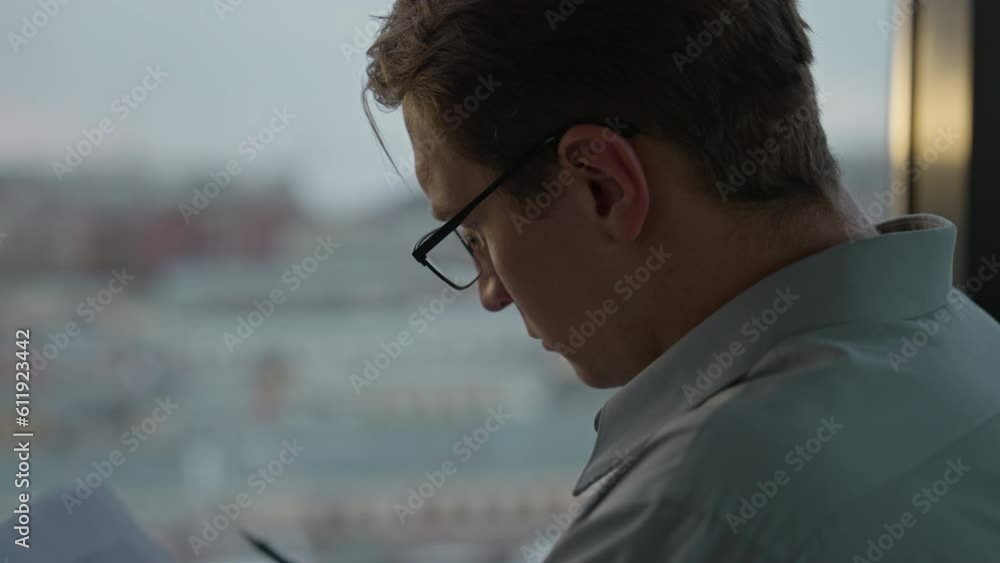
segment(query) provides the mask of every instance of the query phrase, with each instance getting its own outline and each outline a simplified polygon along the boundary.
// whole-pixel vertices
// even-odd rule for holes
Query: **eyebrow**
[[[415,167],[414,174],[419,184],[426,190],[432,180],[433,174],[433,169],[429,167]],[[435,208],[432,203],[431,208],[431,214],[434,219],[442,222],[446,222],[448,218],[454,215],[457,211],[453,211],[449,208],[443,209]]]

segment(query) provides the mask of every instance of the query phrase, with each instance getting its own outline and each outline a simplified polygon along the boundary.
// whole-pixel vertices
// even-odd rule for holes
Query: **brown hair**
[[[839,171],[822,129],[810,66],[814,56],[795,0],[704,0],[397,0],[368,51],[367,83],[363,93],[366,114],[374,127],[368,94],[386,111],[404,106],[408,116],[442,133],[455,149],[498,170],[509,165],[544,134],[580,122],[619,117],[637,125],[642,133],[670,140],[686,150],[725,200],[762,201],[804,196],[811,200],[839,186]],[[484,80],[495,86],[485,98]]]

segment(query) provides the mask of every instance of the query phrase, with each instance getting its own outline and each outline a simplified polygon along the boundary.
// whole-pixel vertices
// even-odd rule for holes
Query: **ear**
[[[631,142],[608,127],[598,125],[582,124],[571,127],[562,137],[558,149],[561,168],[570,170],[574,176],[573,185],[587,188],[576,192],[576,197],[583,198],[592,219],[600,224],[613,239],[633,242],[640,234],[648,216],[650,204],[650,191],[647,177],[638,154]]]

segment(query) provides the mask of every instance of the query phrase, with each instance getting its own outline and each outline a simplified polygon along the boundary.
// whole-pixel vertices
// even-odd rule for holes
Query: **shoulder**
[[[809,361],[799,361],[779,349],[762,360],[745,380],[720,392],[692,410],[665,423],[637,456],[636,461],[593,510],[595,515],[631,509],[652,516],[679,510],[693,521],[686,525],[699,527],[737,545],[745,544],[792,545],[813,533],[818,516],[835,512],[839,503],[881,478],[871,464],[859,463],[866,453],[854,436],[872,424],[882,397],[858,398],[858,382],[876,369],[860,353],[833,340],[813,339],[791,343],[787,350]]]

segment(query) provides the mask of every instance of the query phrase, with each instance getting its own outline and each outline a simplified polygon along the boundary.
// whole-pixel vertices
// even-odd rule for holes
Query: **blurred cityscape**
[[[570,490],[593,445],[592,419],[609,393],[587,389],[557,356],[543,351],[527,335],[515,310],[487,315],[471,290],[447,304],[443,285],[408,256],[414,240],[432,227],[425,200],[415,197],[369,213],[335,217],[314,214],[295,198],[294,180],[279,175],[259,182],[239,178],[213,198],[194,203],[205,178],[179,183],[132,168],[55,183],[8,170],[0,179],[0,285],[0,324],[5,335],[27,326],[32,332],[32,422],[36,435],[32,481],[35,492],[83,482],[118,449],[125,461],[97,485],[112,487],[144,527],[179,561],[253,561],[255,555],[232,526],[197,554],[191,538],[209,535],[204,525],[243,492],[254,498],[237,523],[264,536],[300,561],[445,562],[525,561],[523,553],[571,502]],[[844,163],[846,181],[862,201],[887,183],[886,164],[876,160]],[[292,441],[306,450],[263,491],[249,485],[253,475]],[[511,417],[495,432],[475,434],[498,409]],[[151,418],[162,400],[177,405],[176,412],[156,422]],[[433,475],[449,460],[456,470],[443,482]],[[14,473],[13,456],[4,456],[0,469]],[[11,418],[1,417],[0,431],[14,432]],[[15,501],[5,487],[0,497],[10,507]],[[11,365],[3,365],[5,380],[12,383]]]
[[[99,485],[112,487],[144,527],[179,561],[254,561],[250,548],[232,527],[196,556],[189,540],[242,491],[255,498],[238,521],[304,561],[509,561],[571,502],[570,490],[593,445],[592,420],[607,394],[585,388],[558,357],[544,351],[528,337],[516,311],[488,316],[471,290],[449,304],[440,299],[445,286],[408,256],[414,240],[433,226],[425,201],[414,198],[359,217],[316,217],[294,199],[291,181],[280,177],[255,185],[240,179],[191,216],[178,207],[192,202],[199,178],[180,187],[133,169],[75,178],[59,184],[9,172],[0,179],[0,230],[9,236],[0,243],[3,334],[27,327],[32,331],[32,425],[36,433],[32,483],[35,494],[67,484],[75,486],[118,449],[126,461]],[[258,498],[247,480],[294,439],[306,451]],[[458,470],[425,501],[407,498],[449,459]],[[511,416],[494,434],[479,434],[469,447],[457,443],[474,434],[496,410]],[[387,366],[377,358],[404,330],[412,341]],[[178,405],[176,412],[149,426],[158,399]],[[13,457],[4,455],[0,468],[14,472]],[[0,431],[14,432],[13,421],[3,416]],[[12,507],[11,489],[3,488],[0,499]],[[3,365],[5,380],[12,385],[11,365]],[[266,305],[276,289],[284,296]],[[396,504],[419,509],[400,513]]]

